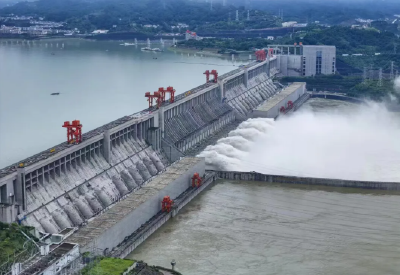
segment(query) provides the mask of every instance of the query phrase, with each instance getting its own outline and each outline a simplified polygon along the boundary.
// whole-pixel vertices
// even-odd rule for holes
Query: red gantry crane
[[[265,50],[259,50],[255,52],[256,57],[257,61],[261,62],[266,60],[266,54]]]
[[[203,74],[207,75],[206,76],[206,82],[207,84],[210,80],[210,75],[213,75],[214,77],[213,82],[216,83],[217,83],[218,79],[218,72],[215,70],[211,70],[211,72],[208,70],[206,70]]]
[[[153,107],[153,99],[155,99],[155,96],[150,93],[151,92],[146,92],[145,95],[146,98],[147,96],[148,100],[147,100],[149,103],[149,108]]]
[[[173,103],[175,98],[175,94],[176,90],[173,87],[169,86],[165,91],[164,89],[165,93],[169,93],[170,95],[169,103]],[[164,100],[165,102],[165,97]]]
[[[81,141],[82,143],[82,125],[79,120],[75,120],[70,123],[69,121],[65,121],[63,126],[61,127],[67,128],[67,140],[68,144],[74,144],[72,143],[79,144]]]
[[[173,103],[175,100],[175,94],[176,90],[172,87],[170,86],[165,89],[161,87],[157,91],[152,94],[150,92],[146,92],[144,96],[148,98],[149,106],[149,108],[153,107],[153,99],[156,99],[157,107],[158,109],[162,104],[162,103],[166,102],[166,94],[168,93],[170,94],[169,103]]]

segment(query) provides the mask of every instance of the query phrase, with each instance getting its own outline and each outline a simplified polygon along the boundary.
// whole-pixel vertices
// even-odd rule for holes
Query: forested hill
[[[250,6],[254,9],[273,11],[277,14],[279,10],[283,11],[284,19],[286,21],[291,21],[306,22],[310,23],[315,21],[319,21],[324,24],[328,24],[335,25],[344,24],[346,25],[353,24],[355,18],[359,18],[377,20],[379,19],[392,18],[394,14],[400,14],[400,2],[397,0],[386,0],[382,1],[372,0],[267,0],[252,0]],[[247,0],[229,0],[229,2],[238,6],[245,5]]]
[[[156,0],[99,0],[93,1],[71,0],[41,0],[32,2],[21,2],[13,6],[0,9],[0,16],[10,14],[36,16],[43,17],[48,21],[66,22],[70,28],[77,28],[84,31],[90,31],[94,29],[112,29],[115,24],[117,26],[116,31],[137,31],[140,26],[146,24],[159,25],[158,31],[171,31],[170,26],[179,23],[185,23],[189,25],[192,30],[202,29],[203,30],[208,28],[217,30],[226,28],[229,29],[231,25],[220,22],[227,22],[230,15],[234,21],[237,8],[233,6],[224,7],[220,4],[214,4],[212,10],[209,3],[180,0],[170,0],[166,1]],[[242,29],[248,27],[271,27],[278,26],[281,22],[274,17],[266,12],[252,10],[251,16],[257,19],[241,24],[236,24],[234,28]],[[241,21],[246,17],[247,12],[242,6],[239,10]]]
[[[393,53],[395,45],[400,45],[400,39],[394,34],[390,32],[379,31],[375,29],[353,29],[346,27],[341,27],[338,26],[324,29],[316,29],[309,32],[307,34],[302,40],[297,39],[297,42],[303,41],[304,44],[311,45],[315,45],[319,44],[326,45],[334,45],[337,47],[339,54],[366,54],[372,55],[376,53]]]

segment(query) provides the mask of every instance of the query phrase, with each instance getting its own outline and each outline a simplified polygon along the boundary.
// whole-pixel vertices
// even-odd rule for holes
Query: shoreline
[[[210,49],[204,50],[200,50],[191,48],[173,47],[169,47],[168,50],[173,52],[182,53],[193,54],[207,56],[218,57],[223,58],[227,58],[233,56],[229,53],[225,53],[223,54],[219,53],[218,54],[216,49],[214,50]],[[248,57],[248,55],[252,55],[252,52],[248,52],[236,54],[234,56],[239,58],[240,60],[244,57]],[[248,59],[249,58],[245,59],[248,60]]]

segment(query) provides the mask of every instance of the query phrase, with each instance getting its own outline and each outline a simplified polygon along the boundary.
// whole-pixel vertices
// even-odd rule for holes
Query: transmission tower
[[[395,62],[391,61],[391,65],[390,78],[392,81],[394,78],[394,63]]]
[[[366,84],[367,82],[367,72],[368,68],[366,67],[364,67],[363,76],[363,83]]]
[[[396,80],[399,76],[398,70],[397,69],[396,72]]]
[[[212,12],[213,8],[213,0],[210,0],[210,9]]]
[[[247,14],[247,20],[250,20],[250,11],[248,9]]]
[[[223,0],[223,6],[226,6],[227,4],[227,0]]]
[[[240,11],[236,10],[236,21],[239,21],[239,12]]]
[[[379,74],[378,87],[382,87],[383,85],[382,81],[383,75],[382,68],[379,69]]]

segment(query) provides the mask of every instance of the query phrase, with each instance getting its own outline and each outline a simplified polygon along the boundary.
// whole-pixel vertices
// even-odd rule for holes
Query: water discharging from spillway
[[[357,106],[350,104],[334,110],[320,111],[317,105],[313,113],[308,103],[308,108],[303,109],[291,116],[275,121],[268,119],[250,119],[244,122],[235,130],[229,133],[229,136],[218,141],[216,145],[208,146],[199,156],[206,157],[208,169],[222,170],[253,171],[269,174],[320,177],[362,180],[393,181],[400,181],[400,174],[398,167],[400,160],[400,144],[397,139],[400,134],[400,117],[390,113],[381,106],[374,104],[366,106]]]

